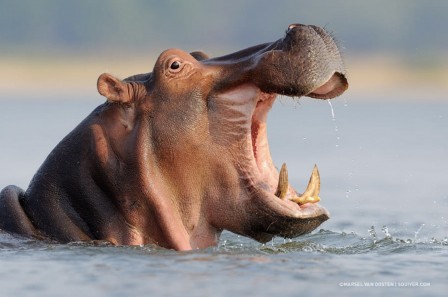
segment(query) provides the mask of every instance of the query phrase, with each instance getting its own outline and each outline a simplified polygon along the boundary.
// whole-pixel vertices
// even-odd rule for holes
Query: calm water
[[[408,296],[445,296],[448,289],[448,101],[425,101],[417,95],[397,98],[390,94],[362,101],[354,95],[332,101],[333,111],[328,102],[302,99],[297,103],[286,99],[279,100],[270,115],[270,137],[272,154],[277,165],[287,161],[291,183],[300,191],[304,188],[315,163],[319,166],[322,182],[321,201],[330,211],[333,217],[312,234],[292,240],[277,238],[265,245],[225,232],[218,247],[204,250],[180,253],[151,246],[137,247],[119,247],[78,244],[61,245],[38,242],[0,233],[0,296],[172,296],[176,295],[199,296],[236,296],[246,294],[253,296],[319,296],[338,293],[348,296],[375,296],[379,294],[402,294]],[[52,148],[64,136],[96,106],[103,102],[99,96],[91,95],[91,100],[45,100],[31,101],[16,95],[14,101],[0,99],[0,187],[15,184],[25,188],[35,171]]]

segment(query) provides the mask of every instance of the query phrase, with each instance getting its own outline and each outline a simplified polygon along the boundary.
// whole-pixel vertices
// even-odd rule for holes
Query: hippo
[[[210,57],[202,51],[188,53],[179,49],[169,49],[162,52],[156,61],[152,72],[134,75],[122,80],[106,73],[100,75],[97,82],[98,92],[107,99],[89,115],[55,147],[35,174],[27,190],[11,185],[4,188],[0,194],[0,229],[6,232],[39,239],[64,243],[81,241],[94,242],[99,241],[117,245],[142,245],[151,244],[180,251],[204,248],[217,245],[221,232],[225,230],[265,243],[277,236],[292,238],[312,231],[329,218],[329,212],[319,204],[320,177],[316,166],[313,170],[307,188],[301,195],[289,184],[286,163],[279,170],[274,166],[269,149],[267,134],[267,116],[278,95],[296,98],[303,96],[320,99],[330,99],[340,95],[348,88],[344,65],[338,47],[329,33],[317,26],[294,24],[288,27],[283,37],[273,42],[260,44],[220,57]]]

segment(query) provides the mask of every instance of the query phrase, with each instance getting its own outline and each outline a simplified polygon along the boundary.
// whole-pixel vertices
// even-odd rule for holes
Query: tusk
[[[286,163],[283,163],[279,175],[279,179],[277,189],[275,195],[281,199],[284,199],[286,196],[288,188],[288,173],[286,165]]]
[[[315,165],[307,187],[305,191],[302,195],[303,196],[308,196],[312,197],[314,196],[318,196],[320,191],[320,177],[318,169],[316,165]]]
[[[307,187],[304,193],[298,197],[295,197],[291,199],[293,201],[299,204],[311,203],[315,203],[320,201],[320,197],[318,196],[320,191],[320,177],[318,169],[316,165],[315,165],[311,176]]]

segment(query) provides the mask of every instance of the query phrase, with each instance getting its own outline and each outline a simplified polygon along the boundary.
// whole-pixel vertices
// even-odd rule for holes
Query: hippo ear
[[[201,51],[193,51],[195,52],[191,52],[190,55],[194,57],[196,60],[200,61],[204,60],[209,59],[209,56],[205,53]]]
[[[101,95],[107,97],[108,101],[115,102],[128,103],[132,101],[132,99],[130,96],[131,92],[127,89],[129,88],[128,84],[122,81],[107,73],[104,73],[99,76],[97,83],[97,87],[98,91]]]

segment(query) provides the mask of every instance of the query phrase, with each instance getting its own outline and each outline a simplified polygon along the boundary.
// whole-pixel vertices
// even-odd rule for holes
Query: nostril
[[[292,24],[288,26],[288,31],[293,30],[291,29],[298,27],[303,26],[305,25],[299,24]]]

